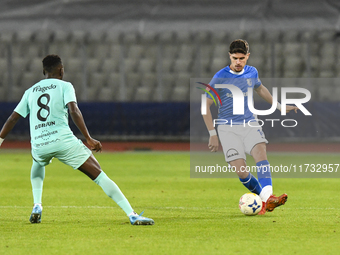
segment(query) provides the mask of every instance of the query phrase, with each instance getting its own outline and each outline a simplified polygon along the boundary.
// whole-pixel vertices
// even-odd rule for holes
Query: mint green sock
[[[133,212],[133,210],[130,204],[124,195],[116,184],[102,171],[94,181],[97,184],[102,188],[104,192],[118,204],[128,216],[129,215]]]
[[[31,178],[32,190],[33,194],[34,204],[39,203],[41,204],[42,200],[43,182],[45,175],[45,168],[46,167],[42,166],[35,161],[33,159],[33,162],[31,170]]]

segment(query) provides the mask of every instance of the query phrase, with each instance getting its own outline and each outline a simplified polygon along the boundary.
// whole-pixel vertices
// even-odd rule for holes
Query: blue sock
[[[239,178],[242,183],[249,191],[258,195],[261,193],[262,189],[260,184],[256,178],[250,173],[249,174],[245,179],[243,179]]]
[[[257,176],[262,188],[269,185],[272,186],[272,181],[270,169],[270,165],[267,159],[256,163],[257,168],[258,166],[257,172]]]

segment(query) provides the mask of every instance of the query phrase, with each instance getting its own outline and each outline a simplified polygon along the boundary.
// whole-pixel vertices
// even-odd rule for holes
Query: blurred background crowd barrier
[[[133,140],[137,139],[160,140],[189,140],[190,78],[210,78],[229,63],[228,50],[231,41],[238,38],[246,39],[249,43],[251,55],[248,64],[256,67],[261,78],[309,78],[308,88],[312,93],[311,103],[332,103],[329,109],[339,106],[340,85],[335,78],[340,77],[340,41],[339,4],[335,1],[310,1],[307,6],[305,1],[244,1],[236,6],[234,1],[207,0],[189,1],[170,0],[166,1],[97,1],[31,1],[13,0],[0,2],[0,90],[1,124],[5,121],[26,89],[42,78],[42,58],[48,54],[58,54],[62,58],[65,69],[65,80],[70,81],[75,87],[79,103],[83,108],[89,127],[94,135],[101,135],[106,139]],[[22,124],[15,130],[13,138],[28,137],[27,124]],[[275,87],[287,86],[276,81]],[[328,136],[335,137],[339,135],[334,131]],[[264,84],[269,88],[274,84]],[[292,137],[301,137],[294,133]]]

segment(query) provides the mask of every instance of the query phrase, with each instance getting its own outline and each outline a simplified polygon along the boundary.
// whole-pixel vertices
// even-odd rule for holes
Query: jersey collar
[[[244,73],[244,69],[243,67],[242,71],[238,72],[236,72],[230,69],[230,66],[228,66],[229,72],[235,75],[241,75]]]

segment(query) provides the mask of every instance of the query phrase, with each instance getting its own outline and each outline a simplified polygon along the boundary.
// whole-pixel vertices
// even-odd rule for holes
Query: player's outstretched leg
[[[33,162],[31,170],[31,179],[32,189],[34,204],[32,212],[30,217],[29,220],[31,223],[40,223],[41,221],[42,212],[42,208],[41,204],[42,198],[43,183],[45,175],[45,167],[40,165],[35,161],[33,159]]]
[[[134,212],[129,202],[116,184],[102,171],[98,162],[92,154],[83,165],[78,169],[91,178],[94,182],[100,186],[106,194],[118,204],[128,216],[132,225],[153,225],[154,223],[153,219],[143,217]]]
[[[102,171],[99,175],[94,181],[96,183],[100,186],[101,186],[104,192],[111,198],[122,208],[129,218],[132,225],[153,225],[154,221],[150,218],[142,217],[143,212],[139,215],[133,211],[133,210],[130,204],[124,195],[116,184]]]

